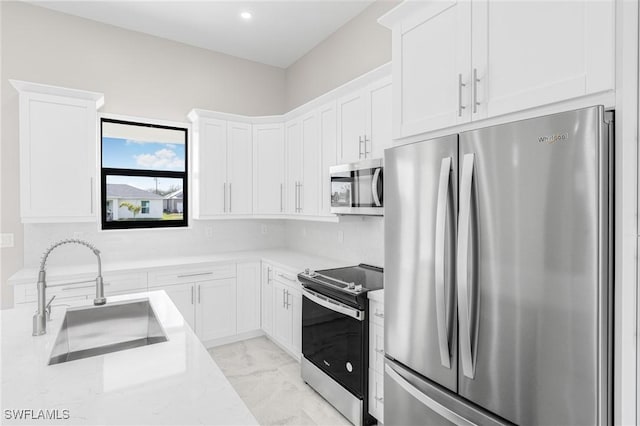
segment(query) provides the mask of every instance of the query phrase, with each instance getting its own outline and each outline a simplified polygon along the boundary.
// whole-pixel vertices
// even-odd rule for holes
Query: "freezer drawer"
[[[463,426],[472,425],[495,426],[512,424],[496,417],[472,405],[439,386],[431,383],[407,369],[392,361],[387,359],[385,363],[384,388],[385,402],[384,425],[434,425],[443,426],[456,425]]]

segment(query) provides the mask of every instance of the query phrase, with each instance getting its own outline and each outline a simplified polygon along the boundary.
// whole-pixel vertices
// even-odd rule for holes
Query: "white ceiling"
[[[54,0],[34,0],[28,2],[47,8],[132,30],[239,57],[282,68],[286,68],[371,4],[374,0],[321,0],[251,1],[231,0],[227,1],[205,0],[195,1],[85,0],[60,1]],[[249,11],[254,15],[250,21],[245,21],[239,16],[242,11]]]

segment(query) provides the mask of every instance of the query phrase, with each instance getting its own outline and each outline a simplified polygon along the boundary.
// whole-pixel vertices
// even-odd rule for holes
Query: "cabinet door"
[[[470,85],[468,79],[470,64],[470,35],[471,31],[470,2],[464,1],[441,1],[425,3],[422,7],[417,1],[414,6],[420,8],[393,30],[392,38],[393,62],[393,81],[398,83],[393,91],[394,103],[394,133],[396,137],[406,136],[453,125],[469,120],[469,108],[468,101]]]
[[[316,113],[314,112],[301,118],[301,127],[302,149],[303,152],[301,166],[302,166],[299,189],[298,188],[299,213],[307,215],[317,215],[319,210],[318,198],[320,169],[319,168],[321,159],[320,154],[320,148],[318,140],[318,122]]]
[[[251,125],[245,123],[227,122],[227,179],[228,183],[227,194],[228,213],[237,214],[252,214],[253,193],[252,191],[253,185],[253,149],[252,142]]]
[[[318,108],[318,118],[319,122],[318,129],[319,141],[322,151],[321,179],[320,204],[320,214],[326,216],[331,215],[330,211],[331,203],[331,190],[329,168],[337,164],[336,145],[337,138],[336,115],[336,104],[335,101]]]
[[[286,141],[287,173],[287,177],[284,190],[285,194],[285,212],[291,214],[295,214],[299,213],[299,186],[301,182],[302,174],[302,166],[303,158],[301,121],[297,119],[286,123],[285,127]]]
[[[224,213],[228,208],[226,203],[227,167],[227,124],[224,120],[210,119],[199,119],[197,127],[194,148],[194,167],[193,174],[194,188],[197,195],[194,200],[196,218],[203,218]]]
[[[273,275],[273,267],[269,264],[263,262],[262,267],[261,310],[261,315],[262,329],[269,335],[273,335],[274,302]]]
[[[473,2],[473,14],[472,63],[478,78],[478,105],[476,114],[480,117],[493,116],[589,94],[614,89],[614,0],[590,1],[521,1],[515,2],[505,1],[483,0]]]
[[[365,92],[359,91],[346,96],[338,100],[337,105],[338,150],[338,164],[354,162],[364,158],[364,141],[366,122],[365,111],[366,113],[366,106]]]
[[[183,284],[181,285],[166,286],[157,288],[157,290],[164,290],[175,305],[191,328],[196,332],[195,311],[195,288],[194,284]]]
[[[23,222],[79,222],[96,220],[97,197],[96,192],[97,184],[96,179],[97,159],[96,155],[97,115],[95,102],[79,99],[33,93],[22,93],[20,97],[20,159],[21,214]]]
[[[292,344],[292,310],[288,309],[287,302],[287,293],[288,287],[282,284],[277,281],[273,281],[274,309],[274,337],[283,345],[290,348]]]
[[[196,284],[196,297],[197,301],[196,316],[196,320],[197,334],[201,341],[205,341],[230,336],[236,334],[236,305],[237,301],[236,292],[236,278],[229,278],[227,279],[203,281]]]
[[[384,155],[384,149],[390,147],[392,143],[392,79],[389,77],[370,85],[367,90],[367,132],[365,142],[365,158],[382,158]]]
[[[284,137],[282,124],[270,124],[266,125],[253,125],[254,141],[254,212],[258,214],[277,214],[284,211]]]
[[[289,296],[289,303],[288,308],[291,312],[292,324],[292,349],[295,355],[301,355],[302,351],[302,292],[298,289],[289,289],[288,298]]]
[[[260,278],[261,273],[260,262],[251,262],[247,263],[238,263],[237,266],[237,333],[241,333],[260,329],[261,311],[260,289],[261,285]]]

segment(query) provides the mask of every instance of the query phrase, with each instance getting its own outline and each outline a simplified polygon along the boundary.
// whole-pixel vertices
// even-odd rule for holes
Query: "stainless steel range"
[[[368,383],[368,305],[367,292],[383,288],[383,268],[361,264],[356,266],[316,271],[307,270],[297,276],[303,286],[302,325],[302,378],[355,425],[371,424],[375,421],[368,413],[367,401]]]

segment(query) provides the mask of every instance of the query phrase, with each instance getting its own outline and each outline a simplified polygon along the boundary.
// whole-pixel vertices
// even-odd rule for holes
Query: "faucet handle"
[[[53,295],[47,304],[46,303],[45,309],[46,321],[50,321],[51,320],[50,315],[51,317],[51,304],[56,297],[56,295],[54,295],[54,297]]]

